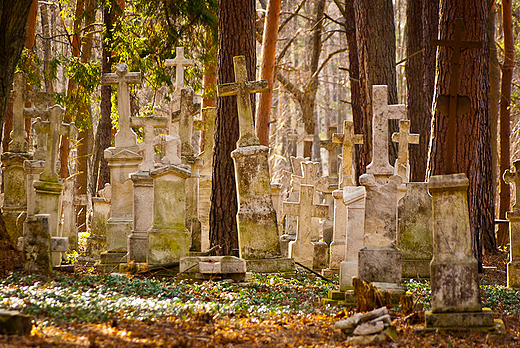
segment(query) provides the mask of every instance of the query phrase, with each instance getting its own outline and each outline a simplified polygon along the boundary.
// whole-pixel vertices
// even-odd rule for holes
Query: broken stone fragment
[[[389,314],[388,314],[381,316],[370,321],[371,322],[383,322],[384,326],[387,327],[391,325],[391,318]]]
[[[381,332],[385,329],[384,324],[381,320],[376,322],[368,322],[361,324],[357,326],[353,333],[355,335],[369,335]]]
[[[348,343],[349,343],[354,346],[357,346],[375,344],[384,342],[388,340],[388,336],[382,333],[378,333],[380,334],[361,336],[353,336],[348,338]]]

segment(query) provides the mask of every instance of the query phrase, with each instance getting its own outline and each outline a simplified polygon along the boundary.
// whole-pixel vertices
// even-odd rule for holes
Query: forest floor
[[[296,277],[288,279],[280,276],[255,275],[251,282],[237,284],[220,281],[195,282],[159,277],[101,275],[83,267],[73,274],[59,273],[49,277],[13,272],[0,279],[0,308],[18,309],[36,319],[30,336],[12,336],[0,335],[0,347],[266,347],[349,347],[346,336],[333,326],[335,322],[353,314],[353,309],[320,305],[319,299],[326,296],[328,290],[337,288],[337,277],[333,283],[310,277],[304,272],[298,272]],[[503,319],[506,328],[505,332],[436,332],[419,334],[414,331],[418,324],[423,323],[424,311],[406,316],[396,307],[390,311],[398,333],[397,342],[380,343],[378,347],[520,347],[520,291],[506,288],[506,254],[486,258],[481,283],[483,306],[493,309],[496,319]],[[414,295],[414,301],[423,305],[425,310],[429,308],[429,282],[425,280],[409,280],[404,283]]]

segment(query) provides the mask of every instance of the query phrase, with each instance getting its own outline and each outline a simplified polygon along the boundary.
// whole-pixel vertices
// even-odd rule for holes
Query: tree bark
[[[360,81],[359,65],[358,50],[356,38],[356,25],[354,7],[354,0],[347,0],[345,4],[345,27],[349,58],[349,73],[350,83],[351,105],[355,134],[363,134],[364,141],[362,145],[355,146],[355,168],[356,182],[358,182],[359,176],[366,172],[366,167],[370,161],[370,140],[368,137],[368,118],[363,107],[367,103],[366,98],[366,94],[362,92]]]
[[[215,142],[213,160],[213,173],[210,216],[210,246],[221,245],[219,253],[230,256],[238,246],[238,239],[236,217],[238,207],[234,168],[230,153],[235,149],[239,134],[239,130],[236,97],[217,98],[217,112],[215,124]],[[220,0],[218,4],[218,59],[217,80],[218,84],[234,82],[233,56],[245,55],[249,79],[255,79],[256,58],[255,47],[255,0]],[[254,101],[254,94],[251,99]]]
[[[502,16],[504,39],[504,63],[502,66],[502,75],[500,105],[500,173],[504,173],[504,171],[510,167],[510,122],[511,86],[515,57],[512,24],[512,9],[511,0],[502,0]],[[500,180],[500,195],[499,218],[504,220],[506,211],[510,210],[510,191],[509,184],[505,183],[504,180]],[[500,230],[499,240],[502,241],[504,238],[505,231]]]
[[[354,0],[355,19],[361,89],[365,96],[362,100],[367,124],[367,129],[365,141],[370,142],[372,131],[372,85],[388,85],[388,104],[398,104],[396,77],[396,55],[395,32],[394,16],[392,0],[374,0],[370,1],[360,0]],[[391,133],[398,131],[398,122],[390,121],[389,142],[389,163],[393,165],[397,156],[397,148],[396,143],[391,142]]]
[[[468,96],[471,101],[470,112],[456,118],[456,131],[454,167],[455,172],[466,173],[469,179],[468,199],[473,248],[481,270],[482,256],[482,240],[487,248],[494,249],[494,200],[493,179],[491,175],[490,129],[489,110],[489,76],[488,17],[487,1],[476,2],[469,0],[462,1],[442,0],[440,5],[439,38],[444,39],[452,39],[454,18],[462,18],[465,26],[462,39],[483,42],[483,49],[467,49],[462,52],[460,62],[460,77],[458,94]],[[436,111],[433,117],[432,139],[428,167],[429,173],[434,175],[445,174],[448,117]],[[452,50],[446,47],[438,47],[436,95],[449,95]]]
[[[269,129],[274,83],[274,75],[275,63],[276,47],[278,35],[278,27],[281,5],[281,0],[269,0],[267,6],[267,13],[265,19],[262,48],[260,74],[260,79],[264,79],[268,81],[270,91],[260,94],[256,112],[256,134],[260,141],[260,145],[269,146]]]

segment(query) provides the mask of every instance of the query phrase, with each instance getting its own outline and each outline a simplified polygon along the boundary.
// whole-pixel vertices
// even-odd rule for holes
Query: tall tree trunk
[[[112,128],[111,119],[111,86],[102,85],[100,89],[101,90],[100,113],[100,118],[97,129],[94,147],[92,190],[93,194],[98,190],[104,189],[105,184],[110,183],[110,173],[108,163],[104,158],[104,150],[111,146],[111,132]],[[103,12],[104,29],[106,34],[101,46],[102,48],[102,56],[101,60],[102,70],[102,74],[106,74],[111,72],[113,64],[111,54],[112,31],[115,18],[115,11],[121,11],[115,0],[103,0],[111,5],[105,4]]]
[[[424,70],[424,64],[423,47],[423,13],[422,2],[414,0],[408,0],[406,10],[406,54],[409,58],[406,62],[405,71],[406,75],[407,105],[407,116],[411,123],[411,131],[420,135],[420,140],[419,145],[410,147],[410,181],[425,182],[431,118],[428,101],[425,97],[423,88]]]
[[[53,82],[51,77],[52,69],[50,65],[52,54],[52,42],[50,37],[52,36],[51,32],[52,28],[49,18],[51,15],[52,7],[53,5],[43,3],[40,8],[41,12],[41,19],[43,42],[43,47],[44,57],[43,61],[44,69],[44,75],[45,89],[46,93],[50,94],[54,94],[54,89]]]
[[[502,0],[502,12],[504,40],[504,63],[502,66],[502,75],[500,105],[500,173],[504,173],[504,171],[510,167],[510,114],[511,92],[511,84],[515,58],[514,51],[514,46],[512,24],[512,11],[511,0]],[[509,184],[505,183],[504,180],[500,180],[500,204],[499,217],[505,220],[505,212],[510,209],[510,191]],[[500,235],[501,240],[504,236]]]
[[[278,27],[281,5],[281,0],[269,0],[267,6],[267,13],[265,19],[262,48],[260,74],[260,79],[264,79],[268,81],[269,87],[269,91],[265,93],[260,93],[256,113],[256,133],[260,141],[260,145],[269,146],[269,129],[274,83],[274,75],[275,63],[276,47],[278,35]]]
[[[452,39],[455,18],[462,18],[465,26],[462,39],[483,42],[483,49],[467,49],[462,52],[460,62],[460,77],[458,94],[468,96],[471,101],[469,112],[456,118],[456,130],[454,168],[455,172],[466,173],[469,179],[468,199],[469,203],[470,226],[474,251],[481,270],[482,256],[482,240],[487,249],[495,249],[494,226],[494,190],[491,166],[489,104],[489,76],[488,17],[487,1],[466,1],[442,0],[440,5],[439,38],[444,39]],[[431,174],[445,174],[448,117],[436,111],[432,123],[432,143],[428,166]],[[449,95],[452,50],[446,47],[438,47],[436,95]]]
[[[238,206],[235,180],[234,167],[230,154],[235,148],[239,135],[239,130],[236,97],[217,98],[217,112],[215,124],[215,142],[213,160],[213,173],[210,216],[210,246],[221,245],[220,254],[230,255],[238,247],[238,239],[236,217]],[[245,55],[249,79],[255,79],[256,58],[255,45],[255,0],[220,0],[218,4],[218,70],[217,80],[218,84],[234,82],[233,56]],[[254,94],[251,98],[254,102]]]
[[[368,136],[368,117],[365,113],[366,109],[362,106],[367,104],[366,95],[361,89],[359,67],[359,63],[358,50],[356,36],[356,25],[354,7],[354,0],[347,0],[345,4],[345,27],[349,58],[349,71],[350,85],[351,105],[355,134],[363,134],[363,144],[355,147],[355,159],[356,181],[358,183],[359,175],[366,173],[366,167],[370,161],[370,139]]]
[[[23,49],[26,37],[26,27],[31,5],[34,0],[20,0],[15,2],[7,1],[0,2],[0,41],[0,134],[3,134],[3,126],[5,118],[10,91],[12,87],[15,70]],[[0,239],[5,241],[6,246],[10,243],[8,235],[4,225],[2,216],[0,213]]]
[[[354,5],[356,25],[356,34],[358,47],[359,65],[361,89],[366,97],[362,99],[368,126],[367,133],[368,139],[371,139],[372,129],[372,85],[388,85],[388,104],[398,104],[396,77],[396,54],[395,33],[394,14],[392,0],[374,0],[370,1],[360,0],[354,0]],[[397,156],[397,148],[394,143],[390,141],[391,133],[398,130],[397,122],[390,121],[389,142],[389,163],[393,165]]]

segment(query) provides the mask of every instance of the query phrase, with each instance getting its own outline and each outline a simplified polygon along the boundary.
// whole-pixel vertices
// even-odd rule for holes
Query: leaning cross
[[[176,72],[175,91],[179,94],[184,85],[184,77],[185,67],[194,66],[194,61],[191,59],[186,59],[184,55],[184,47],[176,47],[176,57],[173,59],[165,59],[165,66],[173,66],[176,68]]]
[[[503,176],[503,180],[508,184],[509,184],[513,183],[515,188],[515,202],[513,206],[513,211],[520,211],[520,160],[515,160],[513,163],[514,168],[515,168],[514,172],[510,170],[509,169],[504,172]]]
[[[352,164],[353,152],[354,144],[363,144],[363,134],[354,134],[353,121],[345,120],[343,130],[343,134],[339,133],[333,134],[333,141],[336,143],[342,144],[342,154],[343,158],[342,165],[342,176],[339,189],[341,189],[346,186],[353,186],[354,184],[352,169]]]
[[[181,156],[194,156],[194,149],[191,143],[193,131],[193,116],[200,112],[201,103],[194,102],[194,92],[192,88],[181,88],[181,102],[180,109],[172,113],[172,121],[179,119],[179,131],[181,142]]]
[[[329,165],[329,177],[334,179],[334,182],[337,183],[338,171],[338,160],[337,151],[338,143],[333,141],[333,134],[337,134],[337,127],[333,126],[329,126],[327,132],[328,140],[320,140],[320,147],[324,148],[328,151]]]
[[[245,56],[237,56],[233,58],[234,63],[235,83],[231,83],[218,85],[217,92],[218,97],[221,97],[237,95],[237,101],[240,136],[236,146],[240,147],[251,146],[260,144],[259,140],[255,133],[254,129],[250,94],[254,93],[267,92],[268,90],[268,84],[267,80],[253,81],[247,81],[247,71],[246,67]]]
[[[138,144],[139,152],[142,153],[143,159],[139,166],[138,170],[143,171],[148,171],[154,162],[154,146],[156,145],[154,133],[155,128],[167,128],[167,123],[168,119],[165,117],[149,116],[144,117],[131,117],[130,122],[131,127],[136,128],[143,128],[143,141]]]
[[[388,105],[387,85],[374,85],[372,102],[373,108],[372,135],[372,161],[366,168],[367,174],[376,174],[391,175],[395,172],[393,166],[389,164],[388,153],[388,143],[389,133],[388,121],[391,119],[406,119],[406,106],[401,104],[397,105]]]
[[[49,115],[49,121],[44,121],[40,116],[33,122],[33,126],[36,132],[45,133],[47,134],[47,149],[44,167],[41,177],[42,181],[58,182],[58,176],[56,172],[56,165],[58,153],[58,148],[61,135],[71,138],[73,135],[77,135],[78,131],[73,122],[69,124],[62,123],[62,116],[65,110],[65,109],[58,105],[55,105],[42,113]]]
[[[399,133],[392,133],[392,141],[398,143],[399,143],[398,157],[396,163],[397,174],[403,179],[403,182],[407,180],[406,173],[408,160],[409,150],[408,148],[409,144],[419,144],[419,134],[410,134],[410,120],[399,120]]]
[[[482,48],[482,42],[474,41],[462,41],[463,21],[461,18],[456,18],[454,24],[453,40],[432,40],[431,43],[434,46],[447,46],[452,48],[453,52],[451,62],[451,74],[449,90],[449,96],[441,95],[438,100],[438,109],[443,113],[448,115],[448,126],[446,156],[446,174],[453,174],[453,162],[455,149],[456,131],[456,116],[460,116],[468,112],[470,107],[470,99],[466,96],[458,96],[458,92],[460,61],[461,53],[464,48]]]
[[[103,75],[103,85],[117,85],[119,125],[119,129],[115,135],[115,147],[122,148],[135,148],[137,145],[137,136],[131,128],[130,125],[130,118],[131,114],[130,109],[130,103],[129,84],[139,84],[141,81],[141,72],[128,72],[128,65],[120,63],[116,67],[116,73],[108,73]]]

